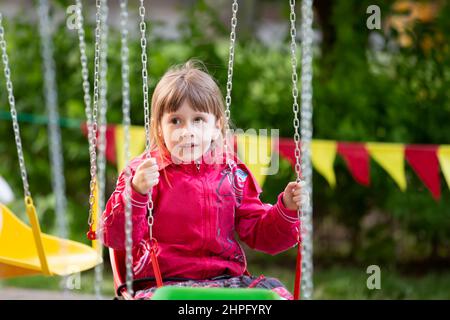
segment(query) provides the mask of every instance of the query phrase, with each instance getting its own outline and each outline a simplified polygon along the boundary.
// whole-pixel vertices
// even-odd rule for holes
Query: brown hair
[[[206,68],[200,61],[194,60],[189,60],[185,64],[172,67],[161,78],[154,91],[151,104],[151,117],[150,140],[152,141],[151,150],[157,148],[160,152],[161,156],[167,156],[168,152],[163,139],[160,125],[162,117],[166,112],[176,112],[186,100],[195,111],[211,113],[219,120],[223,136],[225,128],[225,109],[223,96],[218,86],[213,78],[207,73]]]

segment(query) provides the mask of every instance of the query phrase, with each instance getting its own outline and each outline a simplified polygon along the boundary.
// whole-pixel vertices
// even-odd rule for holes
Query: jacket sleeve
[[[278,195],[277,201],[274,205],[262,203],[259,197],[262,190],[248,168],[243,164],[239,166],[248,174],[244,183],[242,199],[239,205],[236,206],[236,230],[241,240],[253,249],[274,255],[293,247],[297,242],[299,230],[299,221],[297,211],[288,209],[285,207],[282,200],[283,192]]]
[[[119,176],[115,189],[108,201],[102,216],[103,238],[105,246],[118,250],[125,250],[125,218],[126,184],[125,179],[126,175],[124,170]],[[149,200],[149,196],[140,194],[131,187],[130,198],[131,203],[132,225],[132,235],[133,243],[135,244],[140,242],[148,231],[147,218],[147,204]],[[130,185],[131,184],[131,180],[134,175],[134,170],[131,169]]]

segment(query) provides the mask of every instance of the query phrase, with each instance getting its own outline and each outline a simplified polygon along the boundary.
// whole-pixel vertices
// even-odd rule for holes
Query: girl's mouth
[[[200,145],[193,143],[189,143],[191,144],[184,144],[180,145],[180,148],[193,148],[198,146]]]

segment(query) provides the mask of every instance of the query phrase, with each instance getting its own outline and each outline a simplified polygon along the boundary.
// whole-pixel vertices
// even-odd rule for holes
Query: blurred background
[[[450,144],[450,41],[450,2],[442,0],[417,1],[359,0],[314,0],[314,49],[313,72],[314,139],[360,142],[380,142],[441,145]],[[342,158],[335,160],[336,188],[331,188],[323,177],[314,170],[314,299],[450,299],[450,192],[442,177],[441,199],[435,200],[410,167],[406,166],[407,191],[402,192],[384,170],[372,161],[369,187],[355,183]],[[239,4],[231,113],[232,120],[237,128],[279,128],[281,137],[293,137],[289,19],[289,1],[247,0]],[[24,149],[31,189],[44,233],[56,234],[55,201],[52,189],[42,67],[35,1],[13,1],[0,0],[0,9],[2,13]],[[156,0],[147,2],[147,15],[150,95],[159,79],[169,66],[194,58],[201,59],[219,83],[225,96],[231,11],[231,1],[194,1]],[[80,128],[85,121],[77,31],[67,28],[68,7],[76,1],[50,1],[64,164],[68,205],[66,214],[71,239],[86,243],[89,187],[89,162],[88,143]],[[25,221],[21,181],[3,75],[0,92],[0,175],[11,188],[15,198],[7,205]],[[122,123],[121,100],[119,6],[117,1],[108,1],[108,124]],[[137,1],[129,1],[131,116],[133,125],[144,125]],[[292,291],[295,269],[295,248],[273,257],[246,248],[250,273],[279,277]],[[288,181],[296,179],[290,163],[281,158],[279,174],[266,177],[261,200],[273,203]],[[27,277],[0,281],[3,288],[18,288],[60,290],[60,278]],[[91,79],[93,70],[95,9],[94,1],[83,1],[88,59]],[[381,290],[369,290],[366,285],[368,265],[378,265],[381,270]],[[366,23],[370,15],[366,11],[370,5],[378,5],[381,15],[381,29],[369,30]],[[108,256],[105,251],[103,291],[106,296],[113,297],[113,285]],[[106,198],[113,192],[117,176],[116,166],[107,164]],[[94,271],[82,273],[81,287],[76,293],[92,293]],[[297,13],[299,31],[301,14],[298,0]]]

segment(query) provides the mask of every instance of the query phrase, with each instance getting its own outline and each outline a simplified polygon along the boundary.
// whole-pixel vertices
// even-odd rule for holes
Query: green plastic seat
[[[281,298],[273,291],[265,289],[247,288],[207,288],[166,286],[156,290],[152,297],[152,300],[281,300]]]

